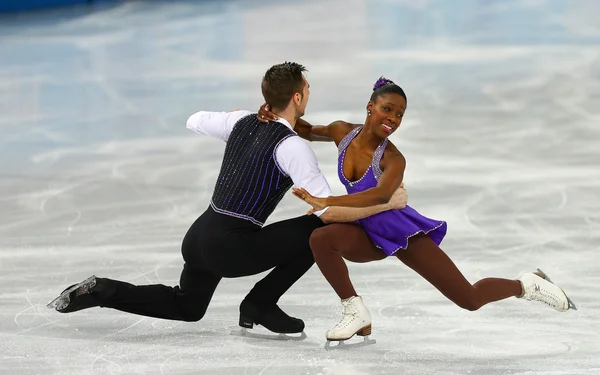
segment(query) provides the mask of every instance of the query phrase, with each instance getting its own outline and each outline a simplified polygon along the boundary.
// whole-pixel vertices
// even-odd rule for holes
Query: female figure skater
[[[446,233],[447,227],[445,222],[424,217],[407,204],[406,209],[386,211],[360,220],[355,223],[331,224],[315,230],[310,237],[310,244],[316,262],[322,273],[340,298],[343,308],[343,319],[325,334],[328,341],[344,341],[356,335],[367,336],[371,333],[371,316],[362,300],[353,287],[344,259],[353,262],[363,263],[380,260],[393,255],[423,277],[459,307],[472,311],[477,310],[488,303],[514,297],[541,302],[561,312],[575,307],[560,288],[551,282],[543,272],[526,273],[518,280],[495,278],[485,278],[472,285],[462,274],[450,258],[439,247]],[[387,138],[400,126],[407,104],[407,99],[403,90],[393,82],[382,77],[374,84],[374,90],[366,107],[367,115],[364,125],[355,125],[339,120],[327,126],[313,126],[302,119],[294,129],[304,138],[313,141],[334,141],[338,147],[338,177],[346,188],[348,195],[316,198],[303,189],[293,189],[294,195],[311,205],[313,211],[329,206],[365,207],[387,202],[398,187],[402,184],[405,167],[405,158]],[[263,121],[275,118],[266,104],[259,111],[258,117]]]

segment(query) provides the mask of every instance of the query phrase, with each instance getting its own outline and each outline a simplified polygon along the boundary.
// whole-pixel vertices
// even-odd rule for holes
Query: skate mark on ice
[[[115,332],[106,335],[103,337],[108,337],[116,335],[126,331],[138,325],[147,319],[145,318],[147,317],[143,317],[141,318],[140,318],[135,322],[126,327],[119,330]]]
[[[22,331],[15,333],[15,335],[19,335],[39,328],[54,324],[57,322],[50,319],[40,312],[40,305],[32,303],[29,297],[29,291],[27,291],[24,297],[29,304],[29,306],[23,310],[16,313],[13,319],[15,323]],[[21,315],[30,310],[39,312],[33,316],[38,316],[44,318],[48,322],[43,324],[32,327],[27,328],[21,325],[18,321]]]
[[[91,370],[94,370],[94,365],[100,360],[101,360],[114,365],[120,368],[122,368],[122,366],[106,358],[105,357],[115,352],[120,349],[114,349],[105,354],[97,355],[91,353],[87,353],[90,355],[95,358],[90,365]]]
[[[262,369],[258,375],[261,375],[276,362],[278,361],[275,360],[273,361],[271,361],[267,366]]]
[[[166,364],[173,358],[180,355],[180,353],[175,353],[167,358],[162,362],[161,363],[159,367],[160,373],[161,375],[165,375],[164,371],[163,369]]]

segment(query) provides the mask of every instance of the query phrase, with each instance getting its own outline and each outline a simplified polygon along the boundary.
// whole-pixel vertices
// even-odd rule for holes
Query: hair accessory
[[[373,87],[373,91],[374,91],[381,87],[388,85],[394,84],[394,82],[382,76],[376,81],[376,82]]]

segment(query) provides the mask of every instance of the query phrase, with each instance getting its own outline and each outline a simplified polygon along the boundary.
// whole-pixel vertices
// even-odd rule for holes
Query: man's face
[[[305,76],[303,74],[303,79],[305,84],[303,90],[302,95],[298,104],[298,110],[297,108],[298,116],[298,117],[302,117],[304,115],[307,104],[309,99],[310,93],[310,85],[307,80]]]

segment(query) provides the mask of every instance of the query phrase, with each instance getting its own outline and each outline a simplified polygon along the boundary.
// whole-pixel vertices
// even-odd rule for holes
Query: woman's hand
[[[275,121],[279,118],[277,116],[273,114],[270,110],[271,108],[269,104],[265,103],[259,108],[258,115],[257,117],[260,122],[267,123],[271,121]]]

